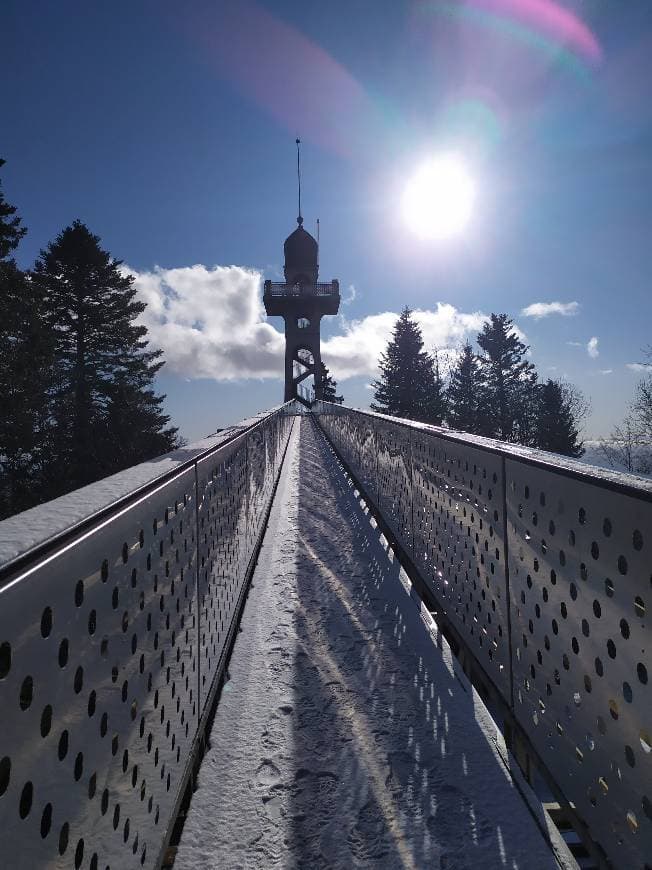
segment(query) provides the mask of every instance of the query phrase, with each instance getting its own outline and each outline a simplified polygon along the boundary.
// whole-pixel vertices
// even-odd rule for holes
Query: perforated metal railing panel
[[[649,609],[652,604],[652,503],[582,481],[509,460],[507,466],[515,695],[515,714],[600,843],[619,867],[641,867],[643,858],[652,864],[652,713]]]
[[[378,494],[379,506],[391,529],[404,543],[407,550],[412,554],[412,498],[413,500],[410,430],[393,424],[377,422],[374,427],[376,438],[376,448],[378,460]]]
[[[38,553],[13,576],[4,576],[0,599],[0,865],[14,868],[122,868],[155,866],[169,830],[196,743],[200,721],[209,700],[254,549],[261,533],[292,422],[287,408],[269,416],[242,435],[208,453],[108,514],[99,523]]]
[[[197,698],[195,474],[190,469],[110,522],[3,592],[0,601],[0,633],[5,651],[2,684],[2,734],[0,742],[4,774],[0,783],[2,855],[12,857],[10,867],[146,865],[156,858],[158,830],[169,817],[197,721]]]
[[[501,457],[469,446],[436,439],[416,430],[413,435],[413,454],[415,563],[471,650],[506,699],[510,697],[510,661],[508,627],[508,600],[505,569],[504,494]]]
[[[201,616],[199,688],[201,708],[205,705],[227,633],[236,607],[242,577],[247,565],[248,537],[247,525],[248,497],[247,436],[240,436],[218,455],[197,462],[199,542],[199,604]]]
[[[319,402],[316,409],[322,426],[413,563],[443,611],[515,717],[568,801],[572,803],[614,866],[624,870],[652,867],[652,710],[650,609],[652,605],[652,485],[632,476],[603,473],[567,459],[373,414]]]

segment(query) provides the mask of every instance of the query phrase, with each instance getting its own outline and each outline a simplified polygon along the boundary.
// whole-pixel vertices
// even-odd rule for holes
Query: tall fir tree
[[[7,203],[0,189],[0,301],[2,312],[0,320],[0,472],[0,519],[30,507],[41,499],[42,473],[48,430],[48,390],[51,367],[50,346],[43,322],[39,298],[31,281],[19,268],[12,256],[25,232],[15,207]],[[0,168],[6,162],[0,159]]]
[[[17,208],[6,201],[0,189],[0,261],[5,263],[9,261],[11,256],[16,249],[20,241],[26,233],[27,229],[21,226],[22,220],[17,214]],[[0,157],[0,169],[6,164],[5,160]]]
[[[337,382],[331,375],[329,370],[323,362],[321,364],[321,374],[323,389],[323,400],[327,402],[342,404],[343,402],[343,395],[337,395]]]
[[[134,322],[146,305],[136,299],[132,276],[124,275],[119,268],[121,264],[100,247],[100,239],[78,220],[68,227],[40,254],[33,271],[33,282],[40,292],[47,309],[47,322],[54,339],[53,434],[49,467],[48,498],[177,447],[176,429],[166,426],[169,420],[160,409],[164,397],[155,395],[152,389],[154,377],[163,364],[160,350],[148,350],[145,327]]]
[[[538,410],[536,422],[536,446],[547,451],[573,457],[583,456],[584,450],[578,439],[579,433],[568,398],[561,383],[548,378],[546,383],[539,386],[538,395]]]
[[[426,421],[433,425],[441,426],[447,417],[448,407],[447,391],[441,371],[439,360],[439,349],[435,348],[430,356],[431,370],[427,377],[427,386],[428,390],[426,398]]]
[[[489,434],[486,423],[486,415],[481,407],[483,379],[480,365],[471,345],[468,341],[463,347],[459,358],[455,367],[452,371],[447,393],[448,401],[448,409],[447,420],[451,428],[474,434]]]
[[[436,422],[433,418],[432,398],[435,388],[435,378],[432,358],[424,351],[421,329],[413,319],[411,310],[406,306],[397,320],[391,339],[379,362],[380,377],[373,385],[375,402],[371,404],[372,410],[385,414],[429,423]]]
[[[479,358],[483,375],[483,384],[480,397],[482,412],[487,421],[487,433],[506,441],[532,446],[536,441],[537,393],[536,387],[537,379],[535,368],[526,358],[528,347],[518,338],[511,320],[506,314],[492,314],[477,339],[478,344],[485,353]]]

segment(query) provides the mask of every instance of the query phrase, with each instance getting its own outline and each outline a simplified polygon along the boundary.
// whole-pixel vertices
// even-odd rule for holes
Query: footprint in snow
[[[280,771],[276,765],[269,759],[265,759],[256,772],[256,778],[258,785],[267,788],[278,783],[280,779]]]

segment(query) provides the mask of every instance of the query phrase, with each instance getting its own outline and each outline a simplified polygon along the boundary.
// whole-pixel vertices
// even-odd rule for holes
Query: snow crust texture
[[[445,870],[558,868],[557,861],[513,781],[497,745],[495,725],[453,661],[446,643],[429,631],[401,573],[313,420],[297,419],[229,671],[175,861],[175,870],[293,868],[435,868]]]

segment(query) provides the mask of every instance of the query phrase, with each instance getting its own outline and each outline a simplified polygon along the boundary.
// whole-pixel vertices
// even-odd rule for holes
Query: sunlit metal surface
[[[652,605],[652,504],[606,488],[510,460],[507,464],[515,712],[539,752],[551,766],[560,785],[589,824],[593,835],[618,867],[641,867],[652,859],[652,669],[649,609]]]
[[[565,458],[320,402],[315,409],[324,430],[365,489],[450,620],[511,709],[550,772],[616,868],[643,868],[652,856],[652,702],[649,612],[652,602],[652,486],[633,476],[601,472]]]
[[[22,565],[17,576],[4,578],[0,596],[0,846],[1,864],[14,868],[103,868],[154,867],[170,826],[191,757],[199,723],[209,699],[251,559],[262,530],[292,422],[286,407],[159,483],[153,482],[143,494],[103,518],[98,524]]]
[[[508,629],[508,593],[505,570],[504,495],[501,457],[464,444],[435,439],[426,433],[415,431],[412,435],[414,502],[415,563],[471,650],[505,698],[509,699],[511,674]]]

